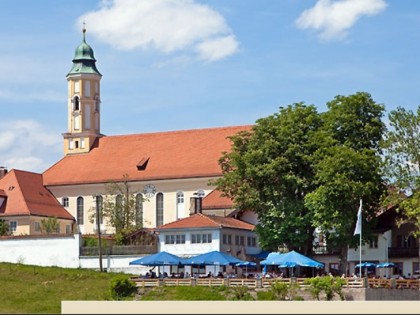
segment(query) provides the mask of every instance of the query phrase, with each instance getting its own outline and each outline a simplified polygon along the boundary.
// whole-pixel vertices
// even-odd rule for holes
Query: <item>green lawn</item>
[[[84,269],[75,269],[52,267],[44,267],[5,263],[0,263],[0,314],[23,314],[27,313],[56,314],[61,313],[61,301],[100,301],[111,300],[110,285],[112,279],[122,275],[121,273],[101,272]],[[227,300],[227,287],[216,288],[212,287],[160,287],[152,289],[141,290],[140,295],[127,298],[129,300]]]
[[[110,287],[110,283],[111,279],[120,274],[112,273],[102,273],[91,270],[79,269],[72,269],[53,267],[44,267],[5,263],[0,263],[0,313],[61,313],[61,300],[82,300],[86,301],[95,300],[111,300]]]

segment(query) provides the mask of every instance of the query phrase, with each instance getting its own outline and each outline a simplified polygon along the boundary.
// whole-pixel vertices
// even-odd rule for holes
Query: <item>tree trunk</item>
[[[347,245],[345,246],[341,246],[340,248],[340,252],[339,256],[340,260],[339,265],[339,269],[341,274],[346,274],[344,275],[348,276],[347,271],[347,261],[348,247]]]

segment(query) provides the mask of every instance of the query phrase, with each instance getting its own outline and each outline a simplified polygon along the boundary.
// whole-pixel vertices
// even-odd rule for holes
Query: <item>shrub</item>
[[[276,281],[274,282],[273,282],[269,290],[272,293],[276,300],[286,300],[286,298],[288,295],[289,291],[289,287],[287,283],[285,283]]]
[[[136,291],[137,289],[135,282],[131,280],[126,276],[119,276],[112,279],[110,285],[110,292],[113,299],[118,300],[122,299],[123,298],[132,296]]]
[[[233,287],[231,291],[233,295],[233,300],[253,300],[253,299],[249,291],[248,287],[244,286],[236,286],[238,287]]]
[[[309,284],[310,288],[309,289],[313,297],[316,297],[319,301],[321,292],[324,292],[325,296],[325,299],[329,301],[332,300],[335,294],[339,295],[341,300],[344,300],[344,296],[342,292],[342,287],[345,283],[345,280],[338,277],[331,277],[327,276],[325,277],[321,277],[309,278],[305,280],[305,284]]]

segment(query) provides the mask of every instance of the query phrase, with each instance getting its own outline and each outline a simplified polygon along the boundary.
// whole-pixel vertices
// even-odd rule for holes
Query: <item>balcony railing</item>
[[[388,250],[388,257],[391,258],[400,258],[405,257],[412,258],[419,257],[419,248],[417,247],[407,248],[393,247],[389,247]]]
[[[131,245],[119,246],[113,245],[115,246],[102,247],[102,255],[127,255],[148,254],[152,254],[157,252],[157,245]],[[80,248],[80,256],[95,256],[99,255],[99,251],[97,246],[89,247],[84,246]]]
[[[340,251],[338,249],[330,248],[326,246],[313,246],[313,250],[314,254],[327,254],[332,255],[339,254]]]

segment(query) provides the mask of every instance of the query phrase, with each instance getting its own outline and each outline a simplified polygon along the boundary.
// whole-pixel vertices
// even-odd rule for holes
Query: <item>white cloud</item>
[[[227,57],[236,53],[238,49],[238,42],[222,16],[207,5],[195,3],[194,0],[112,0],[103,2],[97,11],[89,12],[79,17],[78,22],[79,29],[84,20],[87,24],[87,31],[103,41],[118,49],[125,50],[131,50],[136,48],[153,49],[165,53],[170,53],[182,51],[198,51],[200,58],[209,61],[214,61]]]
[[[48,133],[38,122],[31,120],[18,120],[16,121],[1,122],[0,127],[0,165],[12,169],[18,169],[36,172],[42,172],[58,160],[62,146],[62,139],[59,133]]]
[[[359,18],[366,15],[374,15],[379,13],[384,10],[387,5],[384,0],[342,0],[338,1],[326,0],[318,0],[314,7],[304,11],[296,21],[297,27],[304,29],[314,29],[320,32],[319,35],[322,39],[342,39],[347,35],[347,31],[354,25]]]

